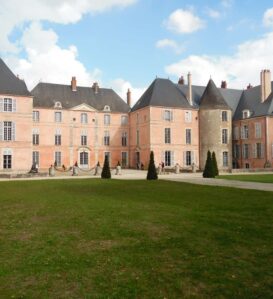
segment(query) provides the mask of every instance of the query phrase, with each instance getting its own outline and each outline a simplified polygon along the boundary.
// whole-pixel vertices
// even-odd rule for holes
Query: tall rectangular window
[[[124,115],[122,115],[121,118],[121,125],[127,125],[128,123],[128,116]]]
[[[224,152],[223,153],[223,167],[228,167],[228,152],[226,151]]]
[[[140,143],[140,137],[139,130],[137,130],[136,133],[136,141],[138,147]]]
[[[87,144],[87,135],[81,135],[81,144],[82,146],[86,146]]]
[[[10,141],[16,139],[14,138],[15,132],[15,128],[14,123],[13,123],[10,121],[4,121],[3,124],[4,122],[3,129],[4,141]]]
[[[171,151],[165,151],[165,166],[171,166]]]
[[[3,101],[4,105],[4,112],[11,112],[13,111],[12,107],[13,101],[11,98],[4,98],[4,103]]]
[[[111,123],[110,119],[110,115],[109,114],[105,114],[104,117],[104,125],[110,125],[110,121]]]
[[[165,121],[172,121],[173,117],[172,112],[171,110],[164,110],[164,117],[163,117]]]
[[[222,144],[227,144],[228,142],[228,130],[226,129],[222,129]]]
[[[11,169],[12,167],[12,155],[10,154],[4,154],[3,157],[3,168],[6,169]]]
[[[247,125],[243,125],[241,128],[241,139],[248,139],[249,135],[248,125],[247,127]]]
[[[235,159],[239,159],[240,157],[240,145],[238,144],[234,144],[233,147],[233,155]]]
[[[56,153],[55,151],[55,165],[59,167],[60,166],[62,165],[61,156],[61,152],[57,151]]]
[[[32,137],[33,143],[33,145],[39,145],[39,134],[37,133],[33,133]]]
[[[186,111],[185,114],[185,122],[188,123],[192,122],[192,111]]]
[[[261,138],[262,136],[261,123],[255,123],[255,138]]]
[[[39,122],[40,118],[40,114],[39,111],[33,111],[33,121],[35,122]]]
[[[225,122],[228,120],[227,117],[228,119],[227,115],[227,111],[222,111],[222,121]]]
[[[61,134],[60,133],[56,133],[55,138],[55,145],[61,145]]]
[[[108,158],[110,168],[111,166],[111,153],[109,152],[105,152],[104,155],[105,159],[107,155]]]
[[[88,153],[86,152],[81,152],[80,155],[80,165],[83,166],[88,166]]]
[[[234,140],[238,140],[239,138],[239,127],[234,127],[233,130],[233,138]]]
[[[186,129],[186,144],[191,144],[191,129]]]
[[[249,159],[249,144],[243,144],[242,153],[243,159]]]
[[[123,132],[122,135],[122,141],[121,139],[122,143],[121,141],[122,145],[123,146],[127,146],[127,132]]]
[[[56,112],[55,113],[55,122],[62,122],[62,112],[58,112],[60,111]]]
[[[104,144],[105,146],[109,146],[110,144],[110,136],[109,131],[105,131],[104,134]]]
[[[170,144],[171,142],[171,129],[169,128],[165,128],[165,144]]]
[[[81,113],[81,123],[83,124],[87,124],[88,122],[88,117],[87,113]]]
[[[256,143],[256,158],[260,159],[263,158],[264,153],[263,150],[263,144],[261,143]]]
[[[187,166],[191,166],[192,164],[192,155],[191,151],[186,151],[186,164]]]
[[[122,163],[122,167],[127,167],[128,165],[128,152],[122,152],[122,160],[121,158]]]
[[[32,154],[32,164],[35,165],[39,166],[39,152],[37,151],[33,151]]]

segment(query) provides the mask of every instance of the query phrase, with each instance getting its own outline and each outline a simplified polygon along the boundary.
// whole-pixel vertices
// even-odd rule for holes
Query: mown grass
[[[273,197],[271,192],[266,192],[193,185],[166,181],[128,181],[86,180],[63,180],[1,183],[0,212],[0,298],[188,298],[273,298]]]
[[[269,183],[273,184],[273,174],[252,174],[248,175],[222,175],[217,178],[223,179],[234,180],[242,181],[255,182],[265,183]]]

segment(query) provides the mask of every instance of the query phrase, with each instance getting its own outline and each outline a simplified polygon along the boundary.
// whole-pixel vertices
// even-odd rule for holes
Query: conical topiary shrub
[[[203,177],[206,178],[214,178],[215,176],[213,166],[211,154],[210,150],[209,152],[208,150],[207,157],[205,168],[203,173]]]
[[[212,165],[213,163],[214,176],[218,176],[219,174],[218,166],[216,158],[216,155],[214,151],[213,150],[212,157]]]
[[[105,158],[103,168],[101,175],[101,178],[106,179],[111,179],[111,173],[110,169],[108,156],[106,154]]]
[[[156,169],[154,161],[154,155],[153,151],[151,151],[150,156],[149,166],[148,167],[147,180],[157,180],[158,178]]]

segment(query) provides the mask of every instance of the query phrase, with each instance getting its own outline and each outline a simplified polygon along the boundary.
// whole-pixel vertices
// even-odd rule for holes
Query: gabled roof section
[[[132,112],[148,106],[170,107],[173,108],[192,108],[188,102],[185,96],[177,86],[172,82],[168,79],[162,79],[156,78],[149,87],[137,102],[132,109]]]
[[[24,81],[16,77],[0,57],[0,94],[16,95],[21,96],[31,96],[30,92],[28,90]]]
[[[212,79],[210,79],[204,92],[200,100],[200,109],[230,109],[232,108],[228,105],[223,96],[218,89]]]
[[[85,104],[99,111],[103,111],[105,106],[110,106],[110,111],[112,112],[129,113],[130,107],[124,102],[122,98],[117,95],[112,89],[100,88],[96,94],[94,89],[90,87],[77,87],[77,91],[72,91],[71,87],[70,85],[66,85],[47,83],[39,83],[31,92],[34,97],[33,102],[34,107],[47,108],[53,108],[56,101],[61,102],[63,109],[70,109],[78,106],[82,104]]]

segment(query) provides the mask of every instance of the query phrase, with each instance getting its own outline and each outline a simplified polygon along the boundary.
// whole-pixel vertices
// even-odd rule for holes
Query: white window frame
[[[259,122],[257,123],[255,123],[255,138],[259,139],[262,138],[262,132],[261,123]]]
[[[191,123],[192,121],[192,111],[185,111],[185,122],[187,123]]]
[[[121,118],[121,125],[128,125],[128,116],[126,115],[122,115]]]
[[[61,165],[62,167],[62,152],[60,151],[55,151],[54,154],[54,165],[56,162],[56,166],[60,167]]]
[[[39,122],[40,120],[40,111],[35,110],[35,111],[32,112],[33,116],[33,121],[35,122]]]
[[[228,144],[228,129],[224,128],[223,130],[222,128],[222,144]]]
[[[165,128],[164,131],[164,138],[165,144],[171,144],[171,128]]]
[[[55,122],[62,122],[62,112],[60,111],[55,111],[54,114],[54,118]]]
[[[190,145],[191,143],[192,145],[192,138],[191,129],[187,128],[185,130],[185,138],[186,144]]]
[[[163,118],[164,120],[169,122],[173,121],[173,111],[169,109],[165,109],[163,113]]]
[[[222,154],[222,161],[223,167],[228,167],[229,163],[228,151],[223,151]]]
[[[104,114],[104,125],[108,126],[109,125],[111,124],[111,115],[109,114]]]

